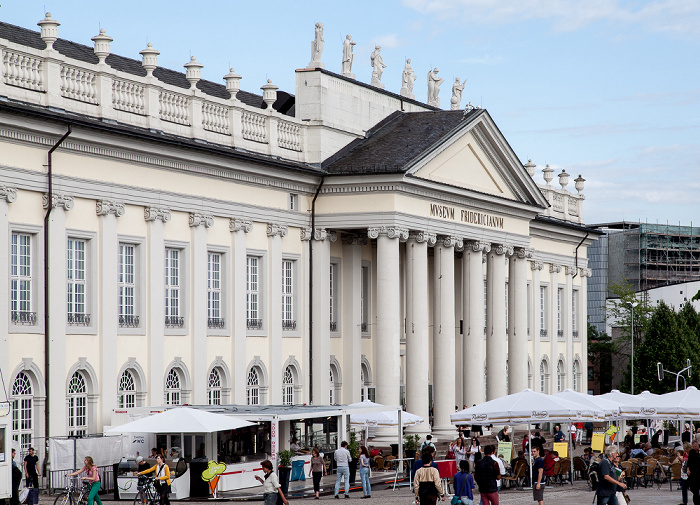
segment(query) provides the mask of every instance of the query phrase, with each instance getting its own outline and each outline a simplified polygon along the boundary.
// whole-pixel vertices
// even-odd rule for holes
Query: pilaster
[[[192,370],[191,368],[192,403],[196,405],[207,404],[207,367],[207,336],[208,330],[207,307],[207,270],[208,266],[207,231],[214,223],[213,215],[199,212],[189,213],[189,225],[191,229],[191,285],[191,321],[190,325]]]
[[[6,382],[10,380],[9,345],[9,311],[10,301],[9,296],[10,288],[8,272],[10,263],[9,252],[10,248],[7,242],[9,238],[9,204],[17,200],[17,189],[0,184],[0,236],[1,240],[0,244],[0,265],[6,265],[8,269],[5,275],[0,276],[0,307],[5,307],[5,310],[0,310],[0,368],[6,378]],[[8,383],[7,387],[12,387]]]
[[[232,388],[233,404],[245,405],[247,401],[246,391],[247,379],[246,369],[247,365],[246,356],[247,340],[246,336],[247,328],[247,305],[246,301],[247,279],[246,264],[247,260],[246,243],[246,235],[252,231],[253,225],[252,221],[236,218],[231,218],[229,224],[229,228],[232,234],[232,284],[233,288],[232,303],[232,319],[231,326],[233,337],[232,355],[231,360],[232,365],[231,376],[233,381]]]
[[[543,263],[539,261],[530,261],[530,266],[532,271],[531,294],[532,305],[531,312],[533,349],[532,362],[532,388],[534,391],[541,392],[539,380],[539,365],[542,357],[541,350],[541,343],[542,339],[541,332],[542,328],[540,320],[540,274],[543,268]]]
[[[282,355],[280,351],[282,347],[282,310],[281,306],[282,294],[282,238],[288,234],[288,226],[276,223],[267,223],[267,235],[269,239],[269,249],[270,254],[268,291],[270,294],[267,298],[270,304],[268,334],[269,350],[268,354],[270,367],[269,372],[269,403],[275,405],[282,403]]]
[[[558,348],[558,299],[559,279],[558,275],[562,269],[562,265],[553,264],[549,264],[550,282],[549,317],[550,337],[549,341],[550,387],[549,391],[551,395],[557,392],[557,364],[559,355]]]

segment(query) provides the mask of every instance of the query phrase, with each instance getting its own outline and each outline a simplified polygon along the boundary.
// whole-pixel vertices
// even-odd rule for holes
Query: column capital
[[[512,256],[514,252],[514,248],[512,245],[500,244],[494,244],[494,253],[498,255],[504,255],[508,257]]]
[[[63,208],[66,212],[72,209],[74,205],[74,198],[59,192],[54,192],[52,196],[51,208]],[[43,194],[42,203],[44,209],[48,209],[49,205],[49,197],[48,193]]]
[[[470,240],[465,243],[465,247],[470,247],[473,252],[482,252],[486,253],[490,252],[491,248],[491,243],[485,242],[478,240]]]
[[[5,199],[9,203],[13,203],[17,198],[17,189],[0,184],[0,199]]]
[[[214,225],[214,220],[213,215],[205,213],[199,212],[191,212],[189,215],[189,226],[192,227],[204,226],[205,228],[209,228]]]
[[[572,276],[576,275],[577,269],[576,267],[572,266],[564,266],[566,276]]]
[[[550,273],[560,273],[562,269],[561,265],[551,264],[549,269]]]
[[[534,253],[534,249],[532,248],[515,248],[515,253],[519,259],[529,259],[533,257]]]
[[[410,231],[409,234],[408,240],[412,240],[418,243],[426,242],[428,246],[432,247],[436,244],[437,238],[437,234],[431,233],[424,231]]]
[[[251,220],[245,220],[237,218],[231,218],[229,222],[229,227],[231,232],[243,231],[244,233],[248,233],[252,231],[253,224]]]
[[[543,263],[539,261],[531,261],[530,263],[532,271],[538,271],[543,269]]]
[[[277,236],[284,237],[288,234],[288,226],[283,224],[275,223],[267,223],[267,237]]]
[[[409,234],[409,230],[405,228],[397,227],[383,227],[372,227],[368,228],[368,237],[371,239],[377,239],[381,235],[386,235],[389,239],[398,238],[402,241],[408,240]]]
[[[159,220],[165,223],[169,222],[171,218],[171,214],[170,210],[165,208],[159,207],[144,207],[144,219],[149,222],[153,222]]]
[[[438,239],[442,247],[451,248],[463,248],[463,241],[461,237],[457,237],[452,235],[439,235]]]
[[[96,200],[96,212],[98,216],[103,216],[113,214],[117,217],[123,216],[125,212],[125,205],[122,203],[114,200],[108,199],[102,200]]]
[[[592,270],[589,268],[579,268],[581,277],[591,277],[592,275]]]
[[[365,246],[368,242],[368,238],[366,235],[358,234],[353,234],[343,233],[342,238],[343,243],[347,245],[358,245]]]

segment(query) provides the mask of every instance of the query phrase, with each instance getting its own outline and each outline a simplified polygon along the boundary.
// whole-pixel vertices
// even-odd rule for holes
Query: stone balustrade
[[[584,224],[582,212],[582,203],[585,198],[583,194],[573,194],[565,189],[558,189],[551,186],[540,185],[539,188],[547,199],[551,206],[543,211],[542,215],[580,224]]]

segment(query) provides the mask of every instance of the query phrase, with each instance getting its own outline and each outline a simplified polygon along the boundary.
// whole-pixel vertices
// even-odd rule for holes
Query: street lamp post
[[[634,309],[638,304],[637,300],[632,302],[627,302],[626,306],[630,308],[631,316],[631,394],[634,395]]]
[[[687,366],[678,372],[674,372],[669,370],[664,369],[661,362],[657,362],[657,369],[659,381],[662,381],[664,377],[664,373],[668,373],[676,376],[676,391],[678,391],[679,385],[679,378],[684,378],[684,389],[687,387],[685,378],[682,373],[688,371],[688,377],[690,378],[692,374],[692,367],[691,360],[687,358]]]

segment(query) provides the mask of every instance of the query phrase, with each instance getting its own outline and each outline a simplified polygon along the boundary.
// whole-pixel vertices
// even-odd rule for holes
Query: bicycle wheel
[[[148,498],[147,493],[145,489],[141,489],[143,490],[139,490],[135,498],[134,499],[133,505],[147,505],[148,501]]]
[[[62,493],[57,496],[54,502],[54,505],[71,505],[73,504],[73,500],[72,496],[68,493]]]

